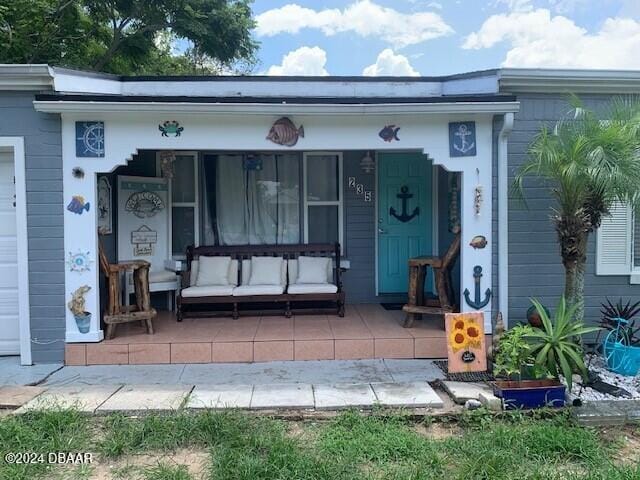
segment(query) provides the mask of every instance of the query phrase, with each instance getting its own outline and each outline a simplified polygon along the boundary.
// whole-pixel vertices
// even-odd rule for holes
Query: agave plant
[[[539,313],[542,321],[542,328],[533,328],[533,332],[527,336],[536,365],[547,369],[552,375],[557,376],[560,372],[565,377],[570,392],[572,385],[572,374],[578,371],[585,379],[587,375],[587,370],[584,362],[583,351],[580,340],[583,335],[597,331],[601,327],[587,327],[581,322],[574,319],[578,305],[574,304],[568,307],[563,295],[556,310],[553,321],[537,299],[530,299]]]

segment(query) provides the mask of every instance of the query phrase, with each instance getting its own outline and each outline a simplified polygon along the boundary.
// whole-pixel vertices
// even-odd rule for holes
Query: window
[[[180,153],[175,156],[173,177],[170,181],[171,199],[171,245],[172,255],[177,258],[183,258],[188,245],[199,245],[199,219],[198,196],[198,158],[196,153]]]
[[[344,249],[343,214],[342,158],[341,153],[305,153],[304,158],[304,207],[305,211],[304,238],[306,243],[330,243],[339,242]]]
[[[603,218],[601,225],[596,234],[597,242],[596,257],[596,275],[631,275],[635,269],[640,275],[640,228],[633,219],[633,212],[629,205],[617,203],[612,206],[609,216]],[[636,233],[636,242],[634,242],[634,229]]]

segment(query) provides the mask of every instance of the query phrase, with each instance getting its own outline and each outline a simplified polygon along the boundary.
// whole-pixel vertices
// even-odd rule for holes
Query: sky
[[[607,69],[640,69],[640,0],[321,0],[254,0],[253,9],[257,25],[254,36],[260,42],[259,63],[253,73],[267,75],[363,75],[422,76],[443,75],[501,67],[594,68]]]

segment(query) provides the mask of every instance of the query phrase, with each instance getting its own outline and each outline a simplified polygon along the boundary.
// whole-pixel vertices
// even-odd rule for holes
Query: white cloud
[[[267,75],[297,75],[320,76],[327,76],[328,72],[325,68],[327,57],[326,52],[321,48],[316,46],[312,47],[303,46],[286,54],[283,58],[281,65],[273,65],[267,70]]]
[[[453,29],[447,24],[439,14],[431,12],[419,12],[405,14],[391,8],[383,7],[369,0],[358,0],[343,9],[332,9],[316,10],[292,4],[266,11],[256,17],[257,24],[256,33],[260,36],[271,36],[281,33],[295,34],[304,29],[318,29],[328,36],[344,32],[352,32],[364,37],[377,37],[398,48],[420,43],[424,41],[453,33]]]
[[[368,76],[419,76],[419,73],[411,65],[407,57],[400,54],[394,54],[393,49],[385,49],[379,54],[375,63],[366,67],[363,71],[363,75]]]
[[[585,29],[576,25],[573,20],[563,16],[552,16],[549,10],[539,9],[528,12],[514,12],[506,14],[493,15],[486,20],[478,31],[467,36],[461,48],[470,49],[490,48],[501,42],[510,43],[510,48],[502,65],[509,67],[552,67],[618,69],[640,69],[640,22],[627,18],[607,18],[598,32],[590,33]]]
[[[548,5],[556,12],[562,14],[571,12],[583,6],[587,5],[589,0],[547,0]],[[516,12],[528,12],[534,10],[533,0],[494,0],[493,4],[494,8],[501,5],[505,5],[509,11]]]

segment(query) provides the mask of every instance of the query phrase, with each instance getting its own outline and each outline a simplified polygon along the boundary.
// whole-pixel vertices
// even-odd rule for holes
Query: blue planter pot
[[[640,347],[625,345],[617,341],[610,341],[608,336],[603,343],[603,355],[606,360],[609,370],[622,375],[629,376],[636,376],[640,368]]]
[[[496,381],[494,385],[494,393],[497,397],[502,398],[505,409],[532,409],[544,407],[550,407],[557,408],[565,406],[565,393],[566,387],[557,380],[523,380],[521,381]]]
[[[81,315],[74,315],[75,321],[76,321],[77,327],[80,333],[85,334],[89,332],[90,328],[91,316],[91,312],[85,312]]]

